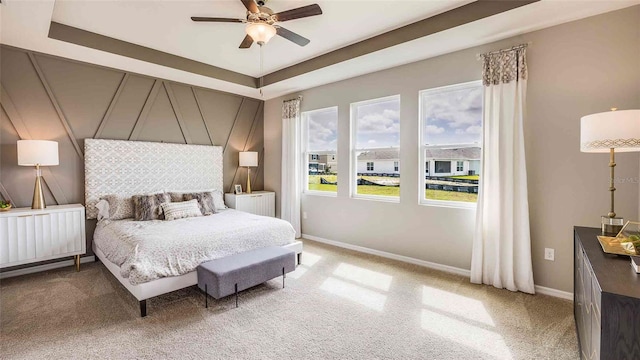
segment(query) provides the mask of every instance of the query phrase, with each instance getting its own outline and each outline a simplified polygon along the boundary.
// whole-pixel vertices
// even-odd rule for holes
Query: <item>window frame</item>
[[[335,109],[336,115],[336,119],[339,123],[339,109],[337,105],[328,107],[310,110],[301,112],[301,137],[302,163],[302,169],[304,169],[302,193],[305,195],[312,195],[332,197],[337,197],[338,191],[337,187],[335,192],[331,191],[309,190],[309,166],[312,153],[318,151],[316,150],[312,151],[308,150],[309,136],[308,123],[309,119],[308,115],[317,112],[321,112]],[[338,157],[338,145],[334,155],[336,160]],[[339,137],[339,126],[336,127],[337,136]],[[319,161],[319,154],[316,153],[317,159],[312,161]],[[339,174],[336,167],[336,174]]]
[[[368,149],[360,149],[356,148],[357,140],[357,121],[356,117],[357,107],[382,102],[396,100],[400,103],[399,110],[399,114],[400,120],[402,115],[401,110],[402,100],[400,94],[392,95],[371,99],[350,103],[350,171],[349,175],[350,181],[349,193],[351,198],[356,199],[371,200],[383,202],[400,203],[400,193],[397,197],[392,196],[361,194],[357,194],[357,178],[358,180],[357,169],[358,164],[357,155],[358,152],[366,151]],[[401,152],[401,140],[398,148]]]
[[[431,162],[426,159],[425,151],[427,147],[424,142],[424,125],[425,127],[423,112],[424,112],[423,95],[430,93],[436,93],[442,91],[452,91],[465,89],[475,87],[483,87],[482,80],[476,80],[467,82],[450,85],[438,86],[418,91],[418,101],[419,105],[418,114],[418,123],[419,127],[418,136],[418,145],[419,170],[418,189],[418,204],[426,206],[434,206],[455,208],[468,209],[476,209],[478,202],[470,202],[426,199],[426,176],[437,176],[435,169],[435,160],[434,163],[434,174],[426,173],[426,162]],[[484,146],[481,135],[479,147],[480,145],[481,150]],[[481,126],[484,130],[484,121]],[[483,104],[484,107],[484,99]]]

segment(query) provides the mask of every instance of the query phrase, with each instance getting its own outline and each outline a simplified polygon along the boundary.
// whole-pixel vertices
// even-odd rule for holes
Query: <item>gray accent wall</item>
[[[238,152],[248,150],[259,152],[259,167],[251,172],[252,188],[259,190],[263,188],[263,112],[264,102],[241,96],[140,75],[28,51],[3,45],[0,49],[0,197],[11,200],[18,207],[30,207],[33,193],[34,168],[17,166],[16,141],[20,139],[37,139],[54,140],[59,143],[60,166],[44,167],[45,197],[48,205],[75,203],[84,203],[84,178],[83,155],[85,138],[115,139],[224,146],[224,192],[230,192],[234,183],[246,184],[246,169],[238,169]],[[90,252],[94,221],[87,223],[88,254]]]
[[[338,168],[339,184],[346,184],[349,172],[349,105],[354,102],[397,94],[401,94],[401,179],[400,204],[350,198],[348,186],[339,185],[337,197],[302,195],[302,211],[308,214],[302,221],[302,232],[309,235],[462,269],[470,268],[475,209],[467,209],[419,205],[418,130],[419,90],[481,79],[481,63],[476,58],[477,54],[532,42],[527,52],[529,69],[525,134],[534,278],[537,285],[569,292],[573,291],[573,225],[598,227],[601,215],[606,214],[609,206],[608,177],[608,154],[580,153],[580,118],[585,115],[605,111],[614,106],[623,109],[640,109],[640,6],[635,6],[492,43],[322,86],[268,101],[265,105],[265,188],[281,191],[281,101],[303,94],[302,111],[338,106]],[[639,219],[638,153],[621,153],[616,156],[616,212],[627,219]],[[555,249],[555,261],[543,260],[546,247]]]

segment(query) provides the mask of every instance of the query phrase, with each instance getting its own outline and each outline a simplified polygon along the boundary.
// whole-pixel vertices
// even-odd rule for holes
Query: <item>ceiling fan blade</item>
[[[226,18],[208,17],[191,17],[192,20],[196,22],[220,22],[237,23],[241,23],[245,22],[245,20],[239,19]]]
[[[259,10],[257,5],[255,1],[253,0],[241,0],[246,9],[253,13],[259,13]]]
[[[249,35],[246,35],[239,47],[239,48],[243,49],[250,48],[252,45],[254,41]]]
[[[278,35],[284,37],[284,38],[293,42],[301,46],[304,46],[311,42],[310,41],[310,40],[298,34],[286,29],[282,27],[277,27],[276,31]]]
[[[316,4],[310,5],[285,11],[274,14],[280,22],[296,19],[318,15],[322,14],[321,8]]]

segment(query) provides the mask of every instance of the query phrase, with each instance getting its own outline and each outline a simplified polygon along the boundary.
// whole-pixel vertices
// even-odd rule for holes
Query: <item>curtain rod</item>
[[[503,49],[486,53],[477,53],[476,56],[477,60],[481,60],[486,56],[492,55],[519,49],[526,48],[531,45],[532,45],[532,42],[529,42],[518,45],[517,45],[507,49]]]

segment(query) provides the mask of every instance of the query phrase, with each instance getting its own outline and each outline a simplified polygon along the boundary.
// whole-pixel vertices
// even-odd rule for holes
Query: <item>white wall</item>
[[[481,63],[476,60],[476,54],[532,41],[528,52],[529,80],[525,129],[534,274],[536,284],[565,291],[572,291],[573,225],[598,226],[600,215],[606,213],[608,205],[608,180],[607,155],[579,152],[579,118],[584,115],[608,110],[612,105],[622,109],[640,108],[640,33],[638,24],[640,5],[618,11],[542,30],[505,40],[303,91],[302,111],[338,105],[339,118],[338,165],[341,179],[337,197],[302,195],[302,206],[309,218],[302,220],[302,233],[461,268],[469,269],[475,210],[419,205],[418,130],[418,90],[477,80],[481,78]],[[402,168],[400,204],[350,198],[346,178],[349,171],[349,103],[396,94],[401,94],[401,157]],[[265,103],[265,188],[279,192],[281,166],[281,102],[299,94],[284,97],[270,100]],[[638,219],[639,184],[618,183],[616,212],[629,219]],[[617,177],[634,177],[640,173],[638,153],[625,153],[617,156]],[[544,261],[544,247],[555,248],[555,262]]]
[[[401,171],[395,171],[394,163],[400,160],[358,160],[357,167],[357,173],[374,173],[397,174]],[[367,162],[374,162],[374,170],[371,171],[367,170]]]

